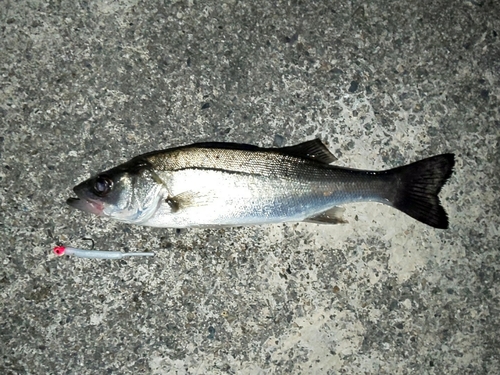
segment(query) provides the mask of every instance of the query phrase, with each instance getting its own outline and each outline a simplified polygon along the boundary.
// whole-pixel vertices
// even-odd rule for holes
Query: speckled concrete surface
[[[499,238],[500,42],[500,4],[494,0],[462,1],[266,2],[220,1],[215,4],[196,1],[6,1],[0,1],[0,140],[1,270],[0,373],[13,374],[500,374]],[[452,221],[449,231],[433,230],[390,208],[373,203],[347,206],[348,225],[335,226],[297,224],[213,230],[164,230],[127,226],[74,211],[64,204],[74,184],[93,173],[150,150],[205,140],[245,142],[266,146],[278,143],[292,144],[316,137],[328,143],[341,165],[360,168],[389,168],[444,151],[457,153],[456,172],[440,194]],[[155,259],[105,261],[56,258],[50,250],[58,241],[88,248],[82,237],[92,237],[98,249],[157,251]]]

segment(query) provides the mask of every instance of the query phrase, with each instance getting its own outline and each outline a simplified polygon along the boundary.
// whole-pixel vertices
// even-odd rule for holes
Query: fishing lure
[[[88,250],[79,249],[71,247],[63,246],[55,246],[53,250],[55,254],[59,256],[66,255],[70,255],[75,256],[80,258],[99,259],[120,259],[128,257],[145,257],[154,256],[155,254],[151,252],[135,252],[125,253],[117,251],[110,251]]]

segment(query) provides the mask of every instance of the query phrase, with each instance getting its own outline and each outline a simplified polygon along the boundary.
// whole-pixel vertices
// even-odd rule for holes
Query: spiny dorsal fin
[[[240,143],[218,142],[203,142],[199,143],[195,143],[191,145],[187,146],[182,146],[178,148],[198,148],[219,149],[232,149],[236,150],[255,151],[260,151],[264,149],[254,145]]]
[[[293,146],[285,147],[278,149],[282,152],[288,155],[304,158],[320,162],[325,164],[329,164],[337,160],[337,159],[319,139],[315,139],[313,140],[304,142]]]

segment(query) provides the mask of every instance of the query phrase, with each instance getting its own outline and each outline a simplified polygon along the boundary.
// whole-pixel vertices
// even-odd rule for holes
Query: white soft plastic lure
[[[155,254],[151,252],[136,252],[124,253],[117,251],[110,251],[88,250],[79,249],[71,247],[63,246],[55,246],[53,250],[55,254],[59,256],[66,255],[70,255],[75,256],[80,258],[99,259],[121,259],[127,257],[145,257],[154,256]]]

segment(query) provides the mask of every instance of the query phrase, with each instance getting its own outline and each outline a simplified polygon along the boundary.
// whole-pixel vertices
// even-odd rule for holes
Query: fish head
[[[78,198],[68,198],[67,203],[74,208],[100,216],[107,217],[124,222],[138,224],[152,216],[158,208],[162,200],[164,188],[150,169],[145,164],[129,162],[99,174],[79,184],[72,189]]]

